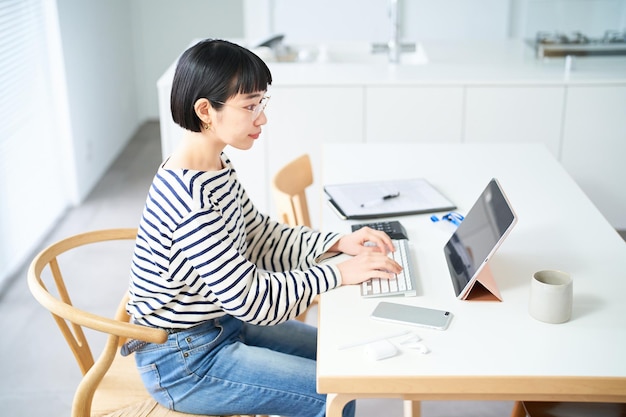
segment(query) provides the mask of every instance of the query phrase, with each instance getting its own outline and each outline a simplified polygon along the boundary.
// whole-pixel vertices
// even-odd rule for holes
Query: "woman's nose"
[[[256,126],[260,126],[266,124],[267,122],[267,118],[265,114],[265,110],[263,110],[260,114],[258,118],[254,121],[254,123]]]

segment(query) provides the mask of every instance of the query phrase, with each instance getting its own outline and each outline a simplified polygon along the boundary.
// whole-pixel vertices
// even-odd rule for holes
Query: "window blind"
[[[65,174],[60,168],[64,162],[60,156],[60,132],[57,121],[58,113],[54,101],[49,49],[47,44],[49,31],[47,9],[55,0],[0,0],[0,291],[4,282],[16,272],[59,218],[68,205]]]
[[[30,91],[29,86],[33,85],[36,72],[46,65],[46,55],[43,43],[45,39],[44,26],[44,19],[42,13],[41,0],[0,0],[0,115],[2,119],[0,126],[0,146],[6,143],[27,119],[29,114],[29,95],[36,92]]]

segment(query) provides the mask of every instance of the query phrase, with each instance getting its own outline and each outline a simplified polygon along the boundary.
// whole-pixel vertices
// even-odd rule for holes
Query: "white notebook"
[[[327,185],[323,188],[329,199],[329,203],[339,216],[344,219],[366,219],[452,210],[456,208],[454,204],[426,180],[421,178],[395,180],[359,182]]]

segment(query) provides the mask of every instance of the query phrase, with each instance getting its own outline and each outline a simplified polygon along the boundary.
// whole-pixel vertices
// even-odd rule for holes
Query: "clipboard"
[[[328,203],[338,216],[343,219],[368,219],[453,210],[457,207],[452,202],[425,179],[421,178],[334,184],[324,186],[324,190],[328,198]]]

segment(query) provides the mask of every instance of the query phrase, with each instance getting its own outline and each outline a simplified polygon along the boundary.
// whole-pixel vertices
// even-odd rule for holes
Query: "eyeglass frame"
[[[252,119],[253,122],[258,119],[267,106],[268,102],[271,97],[270,95],[264,95],[260,101],[253,110],[244,107],[240,107],[236,105],[230,104],[220,101],[215,101],[215,103],[218,103],[228,107],[231,107],[247,111],[251,113]]]

